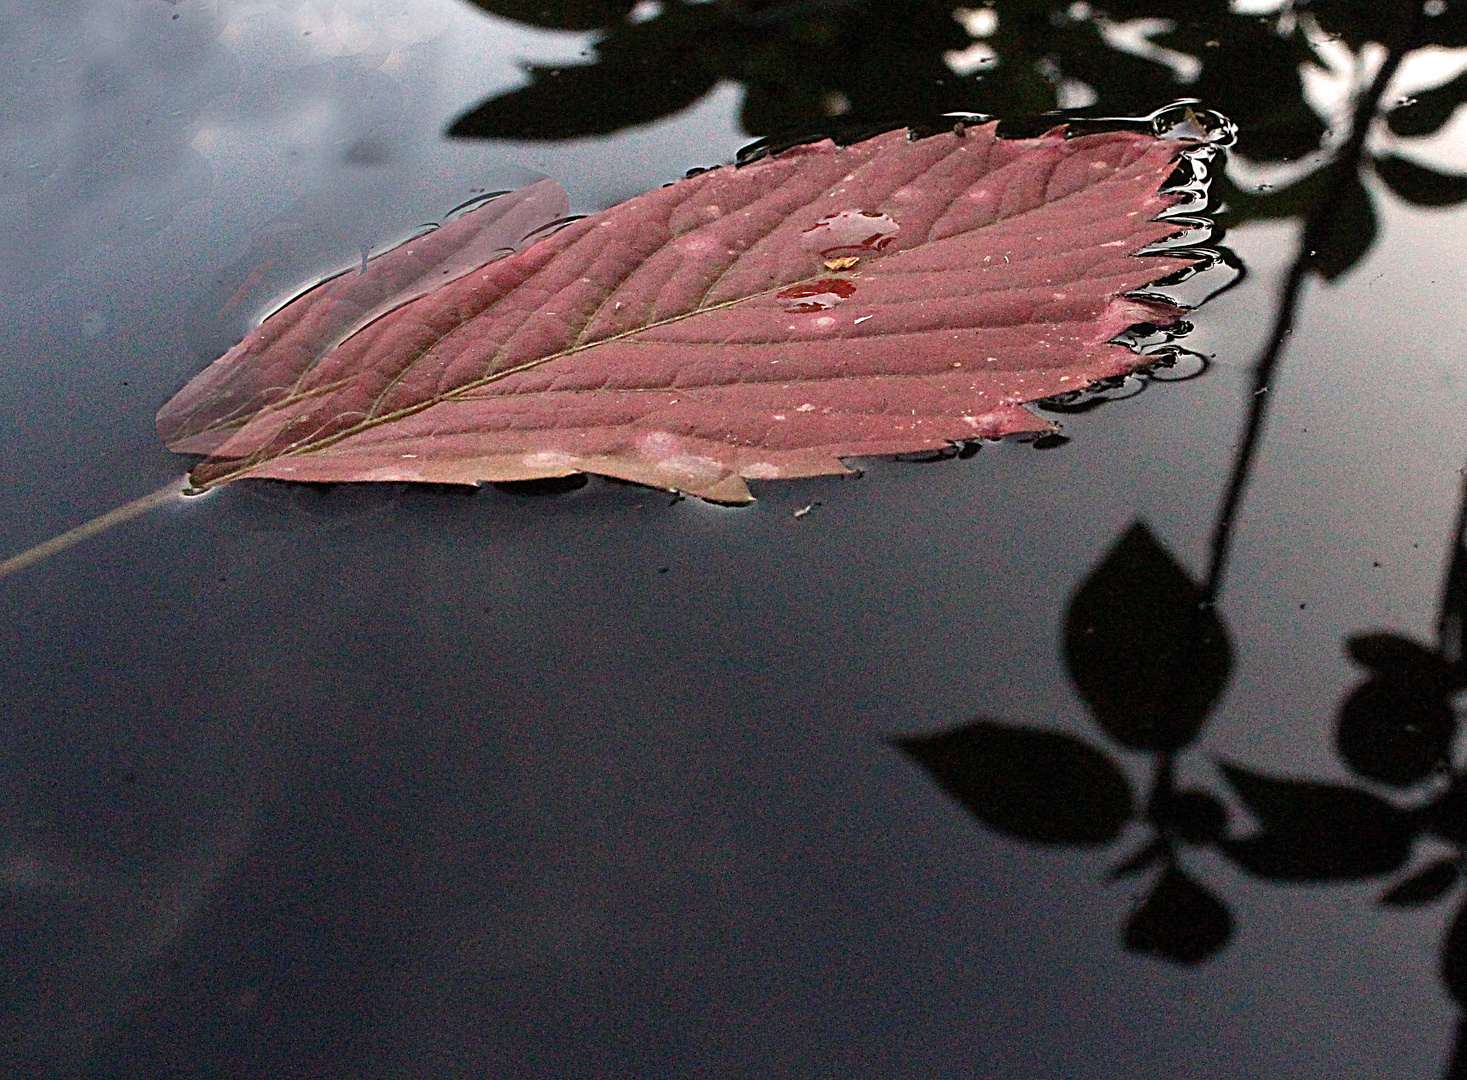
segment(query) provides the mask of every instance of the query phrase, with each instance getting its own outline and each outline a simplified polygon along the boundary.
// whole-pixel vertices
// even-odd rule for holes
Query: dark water
[[[1443,1077],[1450,1069],[1467,955],[1452,933],[1463,825],[1454,778],[1462,585],[1445,588],[1462,504],[1466,221],[1454,207],[1466,158],[1452,88],[1374,126],[1361,161],[1320,182],[1350,129],[1348,107],[1320,81],[1305,94],[1278,19],[1128,2],[1112,15],[1177,19],[1157,40],[1204,65],[1194,80],[1112,46],[1085,6],[1000,5],[994,67],[942,59],[978,41],[941,5],[489,3],[518,24],[446,0],[328,5],[140,1],[22,7],[0,17],[7,101],[0,147],[0,488],[0,552],[17,551],[183,472],[151,430],[155,408],[291,286],[390,242],[475,193],[553,174],[587,212],[732,155],[753,136],[968,108],[1015,117],[1099,97],[1092,113],[1138,115],[1188,93],[1239,122],[1240,138],[1215,202],[1247,279],[1198,311],[1185,346],[1213,360],[1206,376],[1064,419],[1065,446],[988,445],[970,461],[866,463],[863,477],[761,484],[752,509],[726,509],[601,480],[561,496],[242,483],[156,512],[0,584],[5,725],[0,730],[0,979],[6,1075],[112,1077]],[[1279,363],[1215,608],[1205,604],[1210,542],[1306,216],[1320,244]],[[1457,3],[1358,26],[1327,5],[1299,16],[1324,55],[1379,64],[1389,43],[1463,45]],[[1414,54],[1381,108],[1457,74],[1458,53]],[[922,740],[981,720],[1021,731],[975,748]],[[1138,519],[1155,541],[1126,568],[1108,554]],[[1170,852],[1118,881],[1110,872],[1160,835]],[[1414,905],[1378,901],[1423,869]]]

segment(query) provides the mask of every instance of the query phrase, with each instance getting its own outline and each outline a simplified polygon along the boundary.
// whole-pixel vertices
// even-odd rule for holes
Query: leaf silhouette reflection
[[[1179,756],[1194,746],[1226,683],[1232,661],[1227,629],[1216,606],[1231,553],[1233,531],[1267,421],[1270,386],[1280,365],[1304,286],[1312,277],[1331,281],[1358,264],[1376,236],[1373,199],[1362,178],[1372,174],[1391,194],[1417,206],[1452,206],[1467,199],[1467,181],[1367,147],[1367,136],[1383,127],[1406,137],[1438,131],[1454,111],[1467,84],[1461,77],[1402,103],[1383,105],[1385,90],[1405,55],[1432,42],[1467,42],[1467,4],[1288,5],[1281,14],[1306,19],[1358,51],[1373,41],[1388,45],[1385,60],[1357,94],[1348,138],[1321,164],[1279,192],[1227,194],[1233,223],[1253,217],[1302,217],[1300,250],[1281,288],[1272,338],[1257,359],[1232,473],[1218,507],[1207,574],[1195,581],[1144,523],[1136,522],[1074,591],[1065,617],[1064,656],[1072,683],[1110,744],[1151,758],[1150,792],[1134,794],[1112,751],[1074,739],[1069,756],[1031,754],[1025,761],[958,760],[933,748],[984,747],[973,733],[1003,728],[1010,746],[1041,746],[1040,729],[987,721],[896,743],[988,825],[1029,841],[1099,804],[1110,807],[1104,830],[1083,838],[1072,828],[1062,841],[1100,845],[1139,820],[1149,836],[1114,869],[1113,877],[1150,875],[1150,889],[1121,932],[1126,949],[1183,964],[1201,963],[1226,946],[1233,924],[1226,906],[1188,865],[1188,849],[1207,848],[1259,878],[1278,883],[1387,880],[1378,902],[1397,909],[1447,901],[1458,905],[1440,949],[1439,976],[1452,999],[1467,1015],[1467,897],[1460,888],[1467,848],[1467,765],[1453,759],[1459,728],[1457,701],[1467,685],[1462,633],[1467,616],[1467,484],[1463,490],[1433,642],[1420,642],[1386,629],[1351,635],[1344,646],[1365,676],[1339,703],[1334,748],[1357,782],[1345,783],[1275,775],[1218,761],[1219,791],[1177,790],[1174,775]],[[1060,807],[1084,757],[1089,775],[1118,778],[1127,800],[1088,795]],[[1002,807],[992,803],[1002,786],[984,782],[999,767],[1030,790]],[[1457,1043],[1444,1075],[1467,1078],[1467,1020],[1458,1019]],[[1260,152],[1243,121],[1238,145],[1243,154]],[[1154,10],[1149,4],[1125,5],[1132,15]]]
[[[1395,196],[1417,206],[1451,206],[1467,200],[1467,177],[1439,171],[1390,150],[1362,155],[1344,194],[1328,191],[1332,123],[1307,96],[1305,73],[1334,70],[1336,52],[1343,44],[1356,71],[1366,68],[1366,49],[1402,41],[1405,49],[1467,46],[1467,3],[1359,3],[1336,0],[1283,3],[1270,12],[1240,11],[1224,0],[1125,0],[1095,5],[1064,0],[995,0],[980,7],[866,0],[669,0],[639,4],[623,0],[472,0],[490,14],[542,29],[594,32],[590,61],[526,65],[527,84],[491,97],[452,121],[447,134],[463,138],[557,140],[597,136],[660,120],[688,108],[720,83],[738,84],[742,93],[739,120],[746,133],[775,140],[828,135],[849,142],[878,129],[953,112],[1010,118],[1005,134],[1033,134],[1053,124],[1057,109],[1072,117],[1139,116],[1179,97],[1195,98],[1238,124],[1237,154],[1257,164],[1313,163],[1284,185],[1246,188],[1224,181],[1227,223],[1309,217],[1322,201],[1336,202],[1327,227],[1315,230],[1315,269],[1331,281],[1355,267],[1377,238],[1378,221],[1366,177],[1373,175]],[[1389,132],[1406,140],[1439,133],[1467,95],[1466,73],[1381,110]]]

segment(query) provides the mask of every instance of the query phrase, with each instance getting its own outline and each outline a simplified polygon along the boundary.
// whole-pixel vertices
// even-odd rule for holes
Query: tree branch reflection
[[[1212,530],[1207,573],[1196,582],[1141,521],[1131,526],[1073,594],[1065,618],[1064,657],[1074,687],[1109,742],[1151,757],[1149,792],[1142,797],[1106,751],[1080,738],[984,719],[936,735],[898,740],[898,745],[990,827],[1025,841],[1097,846],[1113,842],[1130,822],[1141,822],[1148,834],[1113,870],[1112,879],[1150,874],[1149,892],[1123,927],[1124,947],[1185,965],[1201,963],[1225,947],[1234,925],[1225,903],[1187,867],[1187,849],[1209,848],[1255,876],[1278,883],[1390,879],[1379,901],[1389,907],[1419,906],[1460,893],[1467,850],[1467,770],[1451,760],[1459,725],[1453,702],[1467,687],[1462,637],[1467,616],[1467,480],[1463,487],[1433,644],[1421,644],[1389,631],[1354,635],[1347,652],[1368,674],[1339,707],[1335,750],[1361,785],[1278,777],[1220,761],[1217,768],[1232,798],[1246,807],[1257,829],[1237,831],[1225,800],[1209,791],[1178,789],[1179,756],[1194,746],[1230,675],[1233,651],[1217,604],[1232,553],[1234,531],[1267,423],[1270,402],[1308,279],[1333,279],[1360,261],[1377,233],[1363,174],[1369,172],[1390,192],[1416,205],[1448,205],[1467,178],[1435,174],[1418,188],[1394,155],[1371,152],[1366,141],[1380,117],[1395,134],[1438,131],[1467,88],[1464,77],[1389,108],[1384,96],[1406,55],[1430,41],[1445,7],[1406,2],[1372,8],[1371,27],[1346,27],[1342,36],[1357,53],[1370,41],[1385,44],[1385,58],[1356,96],[1348,135],[1326,163],[1273,197],[1302,219],[1298,252],[1280,288],[1271,333],[1254,365],[1242,432]],[[1467,1015],[1467,895],[1462,895],[1441,950],[1440,976],[1449,994]],[[1467,1022],[1463,1019],[1445,1076],[1467,1080]],[[1291,8],[1328,24],[1345,6],[1321,3]],[[1252,196],[1232,187],[1224,198],[1247,219],[1257,208]],[[1413,855],[1423,840],[1445,852],[1413,866]],[[1009,798],[1004,785],[1023,788]]]

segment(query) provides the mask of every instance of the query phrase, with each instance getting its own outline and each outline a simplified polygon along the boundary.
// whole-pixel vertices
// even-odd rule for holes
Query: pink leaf
[[[493,199],[444,226],[403,243],[364,264],[331,277],[294,298],[169,401],[158,414],[157,424],[167,446],[180,452],[207,454],[263,408],[281,398],[331,350],[387,312],[519,250],[568,212],[568,197],[557,182],[547,179]]]
[[[582,219],[490,263],[486,257],[564,213],[563,196],[540,184],[500,199],[307,293],[282,309],[181,391],[159,414],[159,429],[170,448],[209,455],[192,473],[202,487],[242,478],[470,483],[594,472],[728,502],[748,501],[746,480],[846,472],[840,458],[926,450],[969,439],[1048,429],[1021,405],[1135,369],[1143,359],[1111,339],[1137,322],[1169,326],[1183,309],[1127,295],[1196,261],[1185,255],[1135,256],[1183,227],[1156,217],[1177,198],[1160,190],[1190,144],[1123,131],[1066,139],[1060,130],[1029,140],[999,140],[991,125],[914,141],[895,131],[843,149],[824,141],[743,166],[706,171]]]

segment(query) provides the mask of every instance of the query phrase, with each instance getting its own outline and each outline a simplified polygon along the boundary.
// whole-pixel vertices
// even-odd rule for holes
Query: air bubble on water
[[[1211,146],[1228,146],[1233,144],[1237,135],[1236,125],[1221,113],[1201,107],[1197,99],[1180,99],[1147,116],[1154,135],[1160,138],[1181,139],[1198,142]]]
[[[1169,344],[1153,352],[1147,353],[1148,359],[1155,359],[1155,364],[1144,374],[1147,380],[1161,383],[1191,381],[1207,373],[1212,367],[1210,358],[1196,351]]]

